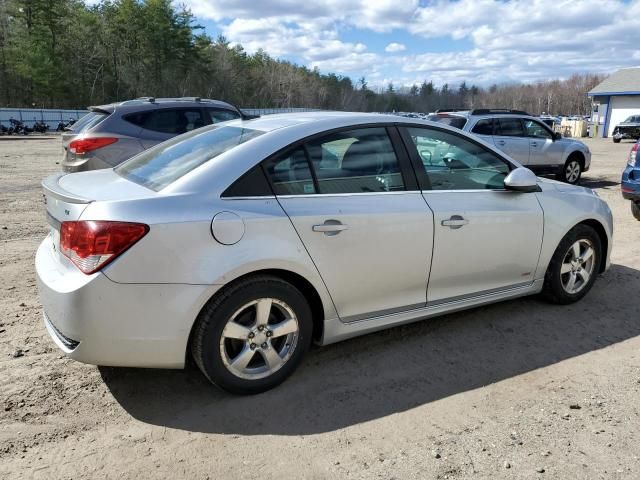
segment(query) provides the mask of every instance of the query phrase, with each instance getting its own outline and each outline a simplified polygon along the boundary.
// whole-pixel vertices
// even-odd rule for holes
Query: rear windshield
[[[75,133],[81,133],[87,131],[95,126],[105,119],[109,116],[109,114],[100,112],[90,112],[81,118],[68,129]]]
[[[212,128],[205,131],[199,130],[175,137],[147,150],[116,167],[114,171],[123,177],[153,190],[159,191],[196,168],[223,153],[264,133],[260,131],[238,127],[225,126]]]
[[[467,121],[465,117],[449,115],[441,115],[436,114],[432,115],[429,115],[427,119],[436,122],[444,124],[455,128],[462,129],[465,125]]]

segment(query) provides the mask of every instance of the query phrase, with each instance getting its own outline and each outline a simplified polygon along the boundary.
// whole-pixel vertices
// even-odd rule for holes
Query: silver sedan
[[[608,268],[612,239],[612,215],[607,205],[590,189],[539,179],[493,146],[459,130],[422,120],[381,115],[326,112],[278,115],[211,126],[175,138],[143,152],[114,169],[53,176],[43,182],[50,233],[37,250],[36,267],[45,325],[56,345],[70,357],[86,363],[115,366],[182,368],[190,354],[209,380],[232,393],[256,393],[276,386],[292,373],[313,341],[323,345],[385,328],[506,299],[539,293],[557,305],[580,300],[591,288],[598,274]]]

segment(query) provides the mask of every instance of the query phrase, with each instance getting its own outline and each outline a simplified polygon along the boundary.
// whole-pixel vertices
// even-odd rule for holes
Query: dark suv
[[[233,105],[220,101],[196,98],[158,98],[146,97],[102,106],[89,107],[89,113],[83,117],[68,130],[63,133],[62,140],[65,153],[62,165],[64,171],[73,172],[114,167],[134,155],[156,144],[178,135],[213,123],[217,123],[244,117],[243,113]]]

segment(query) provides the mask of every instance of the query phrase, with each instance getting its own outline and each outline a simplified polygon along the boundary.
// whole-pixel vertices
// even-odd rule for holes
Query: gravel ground
[[[374,334],[312,351],[296,374],[279,388],[256,397],[232,397],[208,385],[194,368],[182,371],[100,368],[69,361],[53,346],[42,325],[33,269],[34,251],[46,232],[39,182],[43,176],[56,171],[61,154],[60,139],[0,141],[0,463],[0,478],[273,478],[397,478],[640,479],[640,303],[640,223],[634,220],[617,184],[631,144],[589,139],[594,157],[583,184],[597,189],[613,210],[616,227],[611,269],[599,278],[590,294],[579,303],[561,308],[530,298],[488,306]]]

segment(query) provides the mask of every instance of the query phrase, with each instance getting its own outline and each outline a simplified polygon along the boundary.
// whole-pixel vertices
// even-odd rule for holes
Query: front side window
[[[548,129],[538,122],[531,120],[524,120],[524,125],[526,136],[535,138],[550,139],[552,138],[552,136]]]
[[[467,139],[441,130],[412,127],[407,129],[419,156],[426,175],[433,190],[465,190],[488,189],[504,189],[504,178],[509,174],[510,170],[509,164],[494,153]]]
[[[498,124],[498,130],[497,135],[504,136],[523,137],[525,136],[521,120],[517,118],[501,118],[497,119]]]
[[[265,161],[263,165],[267,174],[271,181],[275,195],[300,195],[317,193],[310,170],[306,154],[303,148],[300,147],[282,156],[269,160]]]
[[[191,132],[182,136],[173,138],[157,145],[133,157],[115,168],[116,173],[134,182],[156,191],[160,190],[191,171],[227,151],[265,133],[261,131],[243,128],[226,126],[220,126]]]
[[[317,180],[319,194],[384,192],[396,191],[405,189],[397,157],[390,139],[384,127],[362,128],[334,133],[311,141],[306,145]]]

